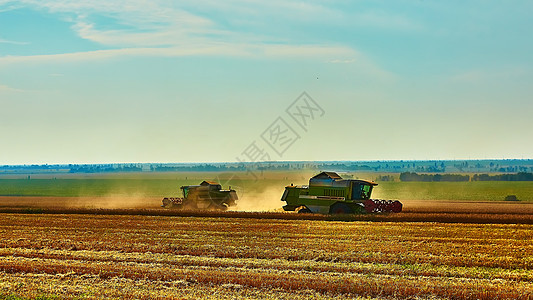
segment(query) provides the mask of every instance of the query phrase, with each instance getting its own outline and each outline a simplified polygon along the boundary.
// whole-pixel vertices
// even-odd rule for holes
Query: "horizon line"
[[[152,164],[150,165],[157,164],[253,164],[264,163],[268,164],[275,163],[317,163],[340,162],[434,162],[457,161],[507,161],[511,160],[526,161],[533,160],[533,158],[459,158],[453,159],[387,159],[365,160],[291,160],[261,161],[252,162],[224,161],[194,162],[96,162],[88,163],[90,162],[82,163],[78,162],[76,163],[72,162],[66,163],[35,163],[13,164],[0,164],[0,167],[13,166],[57,166],[80,165],[110,165],[117,164],[121,165],[134,164],[145,164],[143,165]]]

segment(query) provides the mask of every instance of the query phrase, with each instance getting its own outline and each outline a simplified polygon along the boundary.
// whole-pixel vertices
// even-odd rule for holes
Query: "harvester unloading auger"
[[[183,197],[167,197],[162,200],[162,207],[167,208],[183,209],[202,210],[227,210],[230,206],[235,206],[238,199],[236,191],[231,189],[223,190],[221,185],[216,182],[204,181],[199,185],[183,186],[180,188],[183,192]]]
[[[334,172],[323,172],[309,179],[309,185],[303,185],[297,186],[291,185],[286,187],[281,200],[287,203],[283,208],[286,211],[297,211],[300,213],[346,214],[359,213],[377,213],[392,212],[397,213],[402,211],[402,203],[396,200],[384,200],[370,199],[373,187],[377,185],[375,182],[363,180],[344,179]]]

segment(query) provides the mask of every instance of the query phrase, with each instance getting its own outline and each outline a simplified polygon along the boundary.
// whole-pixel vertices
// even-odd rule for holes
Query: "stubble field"
[[[346,299],[350,298],[393,299],[533,299],[533,204],[527,201],[515,203],[492,200],[509,191],[530,197],[528,184],[503,185],[487,192],[487,198],[482,201],[467,201],[461,198],[438,200],[398,198],[405,204],[401,214],[342,217],[284,213],[280,212],[279,183],[283,178],[271,178],[270,186],[266,184],[254,190],[242,180],[240,185],[247,188],[240,211],[220,212],[171,212],[159,209],[160,194],[170,192],[157,188],[161,182],[135,178],[72,178],[58,179],[42,178],[43,181],[8,179],[0,182],[0,237],[0,299],[35,298],[47,299],[62,298],[91,299],[111,298],[230,299],[239,298],[262,299]],[[421,195],[445,189],[441,186],[426,185]],[[408,195],[405,189],[396,183],[397,190]],[[197,185],[198,178],[185,179]],[[469,189],[479,191],[479,186],[473,185]]]
[[[105,215],[3,214],[0,219],[0,231],[3,238],[0,244],[0,293],[30,297],[47,296],[90,298],[215,298],[220,299],[236,297],[285,299],[373,297],[379,298],[528,299],[533,298],[533,225],[523,225],[369,222],[343,222],[296,220]]]

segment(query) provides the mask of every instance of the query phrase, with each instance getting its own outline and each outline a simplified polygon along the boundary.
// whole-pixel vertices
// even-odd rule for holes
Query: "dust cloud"
[[[238,195],[239,199],[236,206],[230,209],[236,211],[283,211],[282,206],[286,203],[281,201],[281,197],[284,191],[284,188],[281,188],[272,186],[261,190],[251,191],[249,190],[243,193],[243,195]]]
[[[0,197],[0,208],[27,208],[50,209],[149,209],[158,208],[161,204],[162,197],[150,197],[139,194],[126,195],[121,194],[119,195],[108,195],[100,197],[89,196],[75,197],[61,197],[45,196],[41,197],[29,196],[6,196]]]
[[[149,197],[140,193],[126,195],[124,194],[111,194],[101,197],[81,197],[73,198],[72,201],[65,203],[65,208],[81,208],[104,209],[139,209],[158,208],[161,204],[162,197]]]
[[[65,208],[80,208],[103,209],[139,209],[158,208],[162,203],[162,198],[149,195],[144,187],[138,186],[134,189],[128,189],[120,185],[110,187],[108,192],[101,196],[80,196],[72,199],[73,201],[68,202],[68,206]],[[83,195],[83,191],[81,191],[81,195]]]

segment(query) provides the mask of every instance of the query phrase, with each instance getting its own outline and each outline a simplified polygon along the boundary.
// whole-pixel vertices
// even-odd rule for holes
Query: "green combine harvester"
[[[201,210],[226,210],[230,207],[236,205],[238,198],[236,191],[232,189],[224,190],[219,183],[210,181],[204,181],[198,185],[182,186],[180,188],[183,193],[183,197],[167,197],[162,200],[162,207],[167,208],[178,209]]]
[[[371,181],[362,180],[344,179],[334,172],[323,172],[309,179],[309,185],[302,185],[298,186],[292,185],[286,187],[281,200],[287,203],[283,208],[286,211],[296,211],[300,213],[344,214],[381,213],[392,212],[397,213],[402,211],[402,205],[399,201],[370,199],[373,187],[379,185]]]

